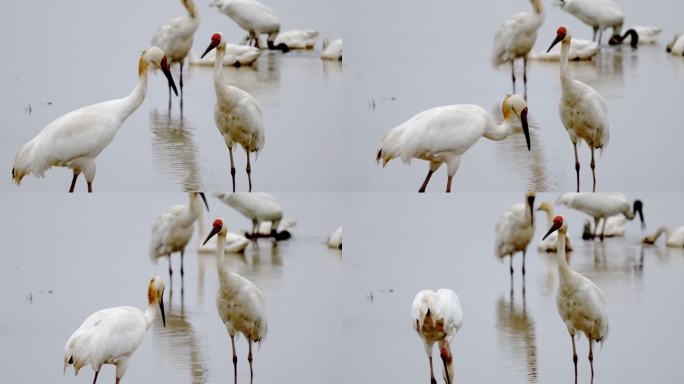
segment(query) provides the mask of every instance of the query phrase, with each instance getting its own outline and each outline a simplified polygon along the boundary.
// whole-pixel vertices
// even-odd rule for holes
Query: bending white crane
[[[448,176],[446,192],[450,192],[452,180],[459,166],[461,156],[482,137],[497,141],[505,139],[513,133],[514,129],[522,127],[529,151],[530,141],[527,119],[528,108],[524,98],[518,95],[510,95],[503,100],[502,109],[504,119],[501,124],[497,124],[491,114],[481,107],[474,105],[452,105],[433,108],[419,113],[403,123],[391,129],[384,137],[380,148],[377,153],[376,162],[382,161],[383,167],[393,159],[401,156],[403,163],[410,164],[413,157],[430,162],[429,172],[418,192],[424,192],[432,175],[442,164],[446,163]]]
[[[331,234],[328,239],[327,244],[329,248],[337,248],[342,249],[342,244],[343,232],[342,227],[340,227],[335,230]]]
[[[539,251],[543,252],[556,253],[557,237],[557,232],[554,232],[544,239],[539,242],[538,247]],[[540,206],[537,209],[537,210],[546,212],[547,218],[548,227],[551,227],[553,224],[553,220],[555,216],[553,207],[550,202],[542,202]],[[568,252],[572,252],[573,248],[571,244],[570,239],[566,239],[566,246],[565,250]]]
[[[151,259],[156,262],[160,257],[167,257],[169,262],[169,277],[171,285],[173,284],[172,275],[171,253],[180,252],[181,258],[181,280],[184,276],[184,256],[185,248],[192,238],[195,222],[203,219],[203,212],[202,201],[209,212],[209,208],[205,196],[203,192],[189,192],[189,205],[176,205],[170,208],[156,219],[152,228],[149,254]]]
[[[233,193],[229,194],[223,193],[216,194],[215,196],[226,204],[233,208],[252,221],[252,232],[250,238],[255,239],[259,237],[259,225],[263,222],[271,222],[271,231],[270,236],[277,238],[279,234],[277,230],[283,217],[283,210],[280,204],[273,195],[262,192],[255,193]]]
[[[494,45],[492,57],[492,62],[494,66],[499,66],[506,63],[510,63],[513,88],[513,93],[516,93],[515,79],[515,67],[514,63],[516,59],[522,58],[524,67],[523,75],[525,99],[527,96],[527,77],[526,73],[527,63],[527,57],[533,47],[537,37],[537,33],[544,20],[544,14],[541,0],[530,0],[533,10],[532,12],[523,12],[517,13],[502,23],[496,31],[494,38]]]
[[[594,375],[593,360],[593,342],[603,343],[608,335],[609,329],[606,300],[601,289],[590,280],[578,273],[572,270],[568,264],[565,253],[565,246],[567,230],[567,222],[563,216],[555,216],[553,224],[544,238],[558,230],[557,249],[557,259],[559,278],[559,284],[556,296],[557,309],[567,328],[572,340],[573,358],[575,373],[575,381],[577,381],[577,355],[575,345],[575,334],[582,332],[589,341],[589,353],[588,358],[590,362],[592,379]]]
[[[499,260],[509,256],[509,261],[511,281],[511,291],[513,288],[513,271],[512,261],[513,257],[516,252],[522,252],[523,258],[522,264],[523,284],[523,292],[524,290],[525,262],[526,250],[534,235],[534,208],[535,192],[527,192],[525,196],[525,202],[513,205],[498,218],[495,227],[495,253]]]
[[[247,31],[248,35],[246,39],[254,42],[255,46],[260,49],[259,34],[267,34],[267,45],[269,50],[280,50],[286,53],[289,49],[284,45],[276,45],[275,40],[280,30],[280,23],[274,11],[267,6],[255,0],[213,0],[210,6],[216,7],[219,11],[229,17],[243,29]]]
[[[107,101],[85,107],[68,113],[52,121],[36,136],[22,147],[16,156],[12,171],[13,181],[19,186],[24,176],[31,174],[40,178],[44,177],[45,172],[52,167],[66,167],[72,169],[73,176],[69,192],[73,192],[77,178],[83,171],[88,185],[88,192],[92,192],[92,185],[96,171],[95,158],[108,146],[123,123],[143,102],[147,88],[149,68],[162,70],[170,85],[177,94],[176,88],[169,70],[168,60],[163,51],[156,47],[150,47],[141,54],[138,66],[138,80],[132,92],[124,98]]]
[[[414,298],[411,309],[412,325],[423,341],[425,349],[429,362],[431,383],[436,384],[432,361],[432,352],[434,344],[438,343],[441,358],[444,366],[443,377],[447,384],[451,384],[453,377],[453,372],[451,344],[455,335],[463,325],[463,316],[459,298],[453,290],[443,288],[436,291],[430,290],[421,290]]]
[[[598,92],[588,85],[571,77],[568,65],[568,54],[571,41],[571,37],[566,27],[558,27],[556,37],[547,51],[551,50],[557,43],[561,42],[560,75],[562,94],[559,104],[559,111],[561,119],[570,137],[574,150],[577,181],[577,192],[579,192],[580,184],[579,172],[580,166],[578,158],[577,145],[578,141],[583,140],[589,147],[591,151],[591,160],[590,164],[593,180],[593,192],[596,188],[594,149],[603,150],[609,143],[609,126],[607,114],[607,107],[604,99]]]
[[[313,49],[319,35],[319,32],[315,30],[290,30],[288,31],[280,32],[276,38],[274,44],[277,46],[283,45],[291,49]]]
[[[666,51],[672,55],[679,56],[684,56],[684,33],[680,33],[675,35],[673,40],[666,46]]]
[[[241,333],[247,340],[249,345],[248,360],[250,368],[250,383],[253,379],[252,354],[252,343],[261,343],[267,334],[267,319],[263,295],[259,288],[246,278],[236,273],[229,271],[226,264],[224,247],[226,242],[227,229],[222,218],[218,218],[213,221],[212,229],[205,241],[205,245],[213,236],[217,235],[216,264],[219,280],[219,287],[216,300],[217,310],[231,338],[233,357],[235,383],[237,383],[237,357],[235,343],[235,333]]]
[[[182,16],[174,18],[160,28],[152,39],[152,45],[160,47],[166,54],[169,60],[169,64],[178,63],[180,67],[180,80],[179,82],[182,100],[184,83],[183,82],[183,68],[185,60],[191,50],[195,33],[199,27],[200,21],[199,15],[193,1],[191,0],[181,0],[187,12],[187,16]],[[169,87],[169,102],[171,99],[171,90]]]
[[[143,340],[146,331],[152,324],[157,316],[157,304],[162,317],[162,324],[166,326],[163,300],[164,284],[160,276],[155,276],[149,281],[147,289],[148,305],[144,312],[137,308],[130,306],[114,307],[98,311],[89,316],[71,336],[65,344],[64,365],[64,371],[70,365],[74,366],[75,376],[83,366],[90,364],[95,373],[93,384],[96,383],[98,375],[103,364],[109,364],[116,365],[116,384],[119,384],[127,369],[129,360]]]
[[[216,48],[216,58],[214,68],[214,85],[217,98],[214,109],[214,116],[217,127],[224,139],[229,151],[230,167],[232,182],[232,191],[235,192],[235,170],[233,158],[233,147],[237,142],[245,151],[247,159],[246,171],[249,183],[249,191],[252,191],[250,152],[258,154],[264,144],[263,111],[257,100],[248,93],[237,87],[225,84],[222,67],[227,43],[220,33],[212,34],[210,44],[203,54],[202,58],[212,50]]]
[[[642,239],[642,243],[647,244],[654,244],[663,233],[665,233],[667,237],[666,242],[667,247],[673,247],[680,248],[684,247],[684,225],[671,231],[666,227],[660,227],[653,235],[647,236]]]
[[[594,219],[594,228],[597,229],[600,220],[604,219],[620,214],[624,215],[629,220],[633,220],[638,212],[641,223],[642,229],[645,225],[643,211],[643,204],[641,200],[635,200],[631,206],[625,195],[621,193],[565,193],[560,196],[555,204],[560,204],[587,214]],[[603,220],[600,238],[602,242],[605,234],[606,220]]]
[[[624,20],[623,13],[615,1],[611,0],[556,0],[555,4],[559,6],[564,11],[576,17],[593,29],[593,41],[596,41],[598,32],[598,43],[601,43],[603,31],[608,28],[612,28],[613,35],[620,35],[622,30]]]
[[[323,60],[342,61],[342,53],[343,43],[342,39],[336,39],[332,41],[325,39],[323,42],[323,50],[320,57]]]

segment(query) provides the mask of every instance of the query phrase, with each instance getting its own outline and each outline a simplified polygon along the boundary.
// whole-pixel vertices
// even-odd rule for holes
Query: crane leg
[[[96,371],[94,377],[93,384],[96,384],[97,379],[99,372],[100,371]]]
[[[121,379],[117,377],[115,381],[115,384],[120,384],[120,381]]]
[[[87,181],[87,185],[88,193],[92,193],[93,192],[92,183],[91,181]]]
[[[231,335],[232,351],[233,355],[233,359],[232,359],[234,367],[234,383],[237,384],[237,357],[235,345],[235,340],[234,335]]]
[[[250,384],[252,383],[253,379],[253,367],[252,363],[253,359],[252,352],[252,341],[250,340],[248,340],[249,348],[248,356],[247,358],[249,363],[250,371]]]
[[[181,271],[180,269],[181,278],[183,281],[184,273],[184,262],[183,264],[184,258],[184,252],[183,250],[180,252],[181,256]]]
[[[432,356],[428,356],[429,361],[430,373],[430,383],[433,384],[437,384],[437,382],[435,378],[433,369]]]
[[[442,359],[444,368],[444,373],[446,384],[451,384],[451,378],[449,373],[448,366],[451,362],[452,357],[451,356],[449,351],[445,348],[440,348],[440,355]]]
[[[80,171],[73,170],[73,176],[71,184],[69,191],[69,193],[73,193],[75,188],[76,181],[79,175],[80,175]]]
[[[595,170],[595,169],[594,148],[592,146],[591,151],[591,160],[590,165],[592,172],[593,183],[593,187],[592,192],[595,192],[596,183]]]
[[[571,334],[570,337],[571,336],[573,352],[574,371],[575,375],[575,383],[577,383],[577,363],[578,359],[577,355],[576,350],[574,335]]]
[[[451,187],[453,178],[453,176],[448,176],[446,191],[448,193],[452,192],[451,191]]]
[[[604,235],[607,219],[608,218],[603,218],[602,227],[600,235],[600,240],[603,241],[604,239]]]
[[[598,29],[599,28],[595,27],[593,29],[593,36],[592,41],[595,42],[596,40]]]
[[[509,260],[510,280],[510,291],[511,299],[512,299],[514,287],[514,284],[513,280],[514,276],[514,271],[512,263],[513,255],[509,255]]]
[[[527,57],[523,57],[524,69],[523,75],[524,85],[524,98],[526,102],[527,100],[527,77],[526,73],[527,63]]]
[[[236,173],[234,165],[233,154],[232,147],[228,147],[229,151],[230,166],[230,170],[232,181],[232,191],[234,192],[236,191],[235,182],[235,175]]]
[[[593,362],[593,340],[590,339],[589,342],[589,353],[588,358],[590,363],[591,371],[591,378],[593,382],[594,373]]]
[[[168,100],[168,108],[170,112],[172,105],[171,85],[169,83],[168,87],[168,91],[169,95]]]
[[[526,254],[526,250],[523,250],[522,254],[523,254],[522,271],[523,277],[524,277],[526,273],[525,264]]]
[[[580,175],[579,177],[580,166],[578,158],[577,146],[577,142],[573,142],[574,153],[575,157],[575,164],[576,176],[577,192],[579,192],[580,184]]]
[[[171,254],[168,255],[169,267],[169,279],[171,286],[172,284],[172,273],[173,275],[171,260]]]
[[[511,76],[512,80],[513,94],[517,93],[516,92],[516,79],[514,69],[514,60],[512,60],[511,63]]]
[[[250,154],[248,149],[245,149],[245,151],[247,159],[246,174],[247,172],[249,187],[249,192],[253,191],[252,190],[251,173]]]
[[[179,63],[180,67],[180,73],[179,82],[181,94],[181,100],[183,96],[183,66],[184,62],[182,61]]]
[[[418,192],[420,193],[424,193],[431,177],[434,172],[431,168],[428,172],[428,173]]]
[[[594,230],[592,234],[592,241],[596,236],[597,231],[598,233],[599,224],[602,218],[596,217],[594,219]]]
[[[600,47],[601,42],[604,29],[601,29],[599,30],[598,43]]]

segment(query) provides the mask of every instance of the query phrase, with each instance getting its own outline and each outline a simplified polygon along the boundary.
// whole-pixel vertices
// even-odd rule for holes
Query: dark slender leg
[[[235,176],[236,172],[235,170],[233,156],[232,147],[229,147],[230,169],[230,171],[232,179],[232,191],[234,192],[236,191],[235,180]]]
[[[604,29],[600,29],[599,32],[598,42],[599,46],[600,46],[602,39],[602,37]]]
[[[252,354],[252,341],[250,340],[248,340],[249,347],[248,358],[247,358],[249,363],[250,371],[250,384],[252,383],[253,379],[253,367],[252,363],[253,359]]]
[[[249,185],[249,192],[253,191],[252,190],[251,174],[250,155],[249,150],[245,149],[245,151],[247,159],[246,173],[247,173]]]
[[[117,377],[115,381],[115,384],[119,384],[120,382],[120,378]]]
[[[601,218],[597,217],[595,217],[594,220],[594,230],[592,234],[592,240],[595,238],[598,231],[598,229]]]
[[[592,171],[593,183],[593,187],[592,192],[595,192],[596,183],[595,170],[594,150],[593,146],[591,149],[591,159],[590,166]]]
[[[593,381],[594,374],[593,361],[593,340],[589,340],[589,353],[588,358],[590,363],[591,371],[591,380]]]
[[[80,173],[77,173],[75,170],[73,173],[73,176],[71,184],[69,191],[69,193],[73,193],[75,188],[76,181]]]
[[[435,378],[433,369],[432,356],[427,357],[429,358],[430,376],[430,383],[433,384],[437,384],[437,382]]]
[[[513,94],[517,93],[516,92],[516,80],[514,70],[514,60],[512,60],[511,63],[511,75],[513,87]]]
[[[525,276],[526,272],[525,266],[526,250],[523,250],[523,254],[522,271],[523,277]]]
[[[514,270],[512,264],[513,254],[509,255],[509,260],[510,280],[510,289],[511,299],[513,294],[514,281],[513,283],[514,274]]]
[[[593,30],[593,36],[592,41],[594,41],[595,43],[597,36],[598,28],[594,27]]]
[[[424,193],[431,177],[434,172],[434,171],[430,169],[423,183],[418,192],[420,193]]]
[[[100,371],[96,371],[94,377],[93,384],[96,384],[97,379],[99,372]]]
[[[88,193],[92,193],[93,192],[92,187],[92,182],[87,181],[87,185]]]
[[[230,335],[231,339],[233,356],[234,374],[234,383],[237,384],[237,357],[235,344],[235,340],[233,335]]]
[[[526,73],[527,61],[527,57],[523,57],[524,69],[523,80],[524,78],[524,99],[527,100],[527,77]]]
[[[257,221],[253,221],[252,224],[253,224],[252,231],[252,236],[253,240],[256,240],[258,235],[258,223]]]
[[[451,191],[451,188],[453,176],[448,176],[446,191],[448,193],[452,192]]]
[[[183,263],[184,257],[184,252],[182,249],[180,253],[181,255],[181,278],[183,278],[184,274],[184,267]]]
[[[579,192],[580,184],[580,177],[579,173],[580,169],[580,164],[579,164],[577,148],[577,143],[573,142],[574,153],[575,157],[575,165],[577,181],[577,192]]]
[[[448,351],[443,350],[446,348],[442,348],[440,355],[442,359],[444,368],[446,384],[451,384],[451,380],[448,369],[449,359],[450,361],[451,357],[448,353]]]
[[[576,348],[575,344],[574,335],[569,335],[571,336],[573,351],[574,372],[575,374],[575,384],[577,383],[577,364],[578,358],[576,352]]]
[[[169,83],[168,89],[169,93],[168,102],[168,108],[170,112],[172,106],[172,102],[171,87]]]
[[[600,240],[603,241],[604,239],[604,235],[607,219],[608,218],[603,218],[602,229],[601,228]]]
[[[168,255],[169,267],[169,279],[171,285],[172,283],[172,273],[173,275],[171,260],[171,254]]]
[[[183,96],[183,62],[180,62],[180,77],[179,81],[181,94],[181,100]]]

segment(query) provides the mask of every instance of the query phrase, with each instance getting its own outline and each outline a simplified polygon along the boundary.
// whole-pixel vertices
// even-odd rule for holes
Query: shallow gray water
[[[4,119],[0,136],[0,163],[8,175],[18,150],[52,120],[74,109],[127,95],[135,85],[139,55],[159,27],[171,18],[186,13],[179,1],[156,0],[151,2],[112,2],[103,4],[84,1],[58,2],[18,2],[6,5],[8,20],[0,26],[3,35],[22,37],[5,41],[6,56],[0,68],[0,112]],[[341,181],[331,170],[344,165],[339,145],[342,135],[339,118],[341,101],[342,68],[340,63],[325,63],[318,58],[323,38],[336,38],[342,35],[338,3],[334,1],[299,2],[268,1],[281,20],[282,29],[318,29],[320,36],[316,51],[281,53],[265,52],[253,68],[226,69],[225,80],[251,93],[263,107],[266,144],[258,159],[252,162],[254,187],[261,191],[339,191]],[[167,91],[163,75],[151,76],[145,102],[124,124],[111,144],[98,158],[94,190],[99,191],[178,191],[186,189],[222,190],[230,186],[228,151],[214,123],[213,108],[215,98],[211,68],[186,68],[182,125],[177,99],[173,100],[172,124],[168,124]],[[241,40],[245,33],[227,17],[208,7],[208,2],[197,1],[202,23],[196,34],[193,50],[199,55],[206,48],[213,32],[223,32],[230,42]],[[67,191],[71,176],[70,170],[52,169],[43,181],[28,177],[20,188],[26,191]],[[241,149],[235,155],[239,190],[246,190],[245,155]],[[8,177],[0,183],[0,190],[15,190]],[[76,190],[85,190],[85,181],[81,180]],[[172,71],[178,85],[177,68]]]
[[[407,167],[397,158],[384,169],[374,164],[375,155],[384,133],[422,110],[447,104],[476,104],[498,112],[504,96],[511,92],[510,67],[492,68],[490,60],[494,32],[501,22],[515,13],[532,9],[528,1],[488,1],[471,2],[427,2],[399,1],[390,6],[383,2],[363,2],[364,22],[358,23],[346,33],[344,96],[347,109],[344,139],[347,143],[350,172],[344,182],[346,189],[357,191],[417,191],[428,169],[427,162],[417,160]],[[684,79],[684,58],[675,58],[665,53],[665,46],[681,28],[681,2],[674,0],[646,3],[636,0],[619,1],[624,12],[627,25],[653,25],[663,29],[658,46],[641,46],[634,53],[630,47],[613,48],[606,45],[593,63],[571,63],[570,70],[575,78],[587,82],[607,99],[611,134],[610,142],[602,157],[597,158],[597,188],[604,191],[631,190],[637,185],[644,191],[684,191],[684,178],[671,176],[684,158],[679,144],[684,138],[680,122],[681,90]],[[528,95],[530,119],[534,124],[531,153],[527,152],[521,134],[497,143],[482,138],[463,157],[453,185],[456,191],[531,190],[566,191],[575,189],[574,157],[571,143],[558,115],[558,102],[561,92],[557,63],[528,62]],[[546,19],[539,32],[535,51],[545,50],[551,43],[559,26],[566,25],[574,38],[591,39],[591,29],[545,0]],[[580,152],[583,191],[591,187],[590,152],[584,145]],[[447,171],[441,168],[430,181],[429,191],[444,191]],[[518,65],[518,92],[522,92],[522,61]]]
[[[420,339],[412,328],[409,312],[414,295],[421,289],[451,288],[459,295],[464,313],[464,323],[453,344],[455,382],[546,383],[573,382],[572,344],[555,305],[557,274],[555,254],[538,254],[535,244],[547,230],[546,216],[537,214],[535,240],[527,255],[526,293],[523,298],[519,254],[514,258],[515,284],[513,301],[509,295],[510,282],[507,262],[499,263],[493,253],[494,225],[499,214],[512,204],[523,201],[523,194],[460,194],[457,200],[446,196],[417,199],[399,195],[365,195],[351,197],[345,218],[344,281],[344,365],[356,368],[347,371],[347,382],[369,383],[429,382],[428,362]],[[602,243],[581,241],[583,214],[558,208],[556,212],[567,215],[570,236],[576,249],[572,256],[571,267],[591,279],[604,291],[608,304],[610,333],[603,347],[595,350],[596,383],[650,382],[675,383],[684,373],[678,354],[684,338],[678,330],[684,318],[681,294],[684,275],[684,250],[665,249],[664,245],[640,247],[641,234],[638,222],[628,224],[626,237],[609,239]],[[648,233],[662,225],[681,226],[681,216],[671,208],[682,201],[682,195],[627,194],[644,199]],[[584,337],[578,341],[579,383],[589,383],[588,344]],[[556,195],[542,194],[537,201],[555,200]]]
[[[63,344],[89,314],[99,309],[121,305],[145,306],[147,280],[156,273],[166,281],[167,328],[162,328],[160,319],[149,331],[132,359],[123,382],[208,383],[232,382],[233,371],[230,339],[215,307],[217,280],[214,255],[197,255],[195,251],[196,238],[192,240],[185,261],[184,295],[180,292],[179,256],[174,256],[174,285],[172,291],[168,279],[166,259],[154,265],[148,255],[150,227],[155,217],[170,205],[187,202],[186,194],[103,194],[77,201],[60,194],[5,194],[13,203],[3,205],[3,232],[5,236],[4,266],[0,272],[0,296],[4,308],[0,323],[0,337],[7,346],[0,354],[0,362],[5,382],[92,383],[91,367],[84,367],[75,381],[71,368],[62,375]],[[298,222],[292,239],[273,246],[269,240],[260,240],[257,248],[250,244],[244,257],[233,255],[229,256],[229,267],[253,281],[264,293],[269,325],[268,337],[254,354],[255,382],[344,383],[336,371],[341,342],[341,295],[342,261],[340,252],[326,248],[325,239],[341,222],[340,197],[336,195],[299,194],[279,194],[287,218]],[[206,222],[221,214],[232,233],[251,228],[251,223],[213,197],[208,201],[212,210]],[[248,382],[247,343],[241,336],[237,342],[239,383]],[[114,367],[105,365],[97,382],[114,382]]]

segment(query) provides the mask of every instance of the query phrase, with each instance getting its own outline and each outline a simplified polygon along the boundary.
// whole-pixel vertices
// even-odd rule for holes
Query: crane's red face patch
[[[560,227],[563,223],[563,217],[561,216],[556,216],[553,221],[553,226],[556,227]]]
[[[221,228],[223,223],[221,219],[215,219],[212,225],[213,225],[214,228]]]
[[[557,36],[562,37],[560,38],[565,38],[567,31],[565,27],[563,26],[562,26],[557,29]]]
[[[212,35],[211,40],[212,45],[216,45],[220,44],[221,40],[221,35],[217,33],[216,33]]]

